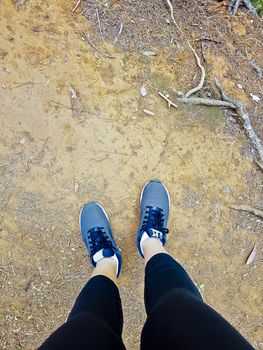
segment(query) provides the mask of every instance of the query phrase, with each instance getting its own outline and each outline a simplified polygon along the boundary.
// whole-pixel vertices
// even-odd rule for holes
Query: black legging
[[[142,331],[141,350],[167,350],[171,349],[186,350],[247,350],[253,348],[223,317],[203,302],[199,292],[182,266],[167,254],[156,254],[147,264],[145,274],[145,304],[147,315],[147,320]],[[103,276],[94,276],[85,286],[78,297],[66,323],[57,330],[40,346],[40,350],[85,350],[89,349],[104,350],[124,350],[125,348],[121,337],[123,324],[123,315],[118,288],[111,280]]]

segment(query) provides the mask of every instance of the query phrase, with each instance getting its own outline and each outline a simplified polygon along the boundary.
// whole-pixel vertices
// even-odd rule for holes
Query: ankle
[[[142,247],[144,251],[148,249],[151,249],[153,247],[163,247],[163,246],[160,240],[156,238],[152,237],[149,237],[144,240],[143,239],[142,246]]]
[[[109,278],[110,279],[117,285],[117,275],[116,277],[117,271],[117,261],[113,258],[109,257],[111,258],[104,258],[97,262],[96,266],[93,271],[91,277],[97,276],[98,275],[102,275]]]
[[[166,250],[162,244],[162,242],[158,239],[150,237],[149,237],[142,242],[142,247],[145,260],[145,264],[155,255],[160,253],[164,253],[169,254]]]
[[[107,257],[106,259],[106,257],[102,259],[97,262],[96,268],[111,269],[115,269],[116,271],[117,264],[116,260],[112,257]]]

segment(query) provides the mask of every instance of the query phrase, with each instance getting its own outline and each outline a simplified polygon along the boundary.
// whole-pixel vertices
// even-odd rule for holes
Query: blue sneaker
[[[146,239],[152,237],[160,240],[164,247],[165,243],[166,245],[168,231],[167,226],[168,221],[170,204],[170,200],[169,193],[166,187],[158,180],[150,180],[144,187],[141,194],[140,203],[140,222],[137,234],[137,246],[139,254],[143,259],[144,257],[142,247],[142,242]]]
[[[117,262],[117,266],[116,275],[118,277],[121,271],[122,267],[122,258],[121,253],[114,240],[112,234],[109,220],[104,208],[97,203],[91,202],[83,206],[80,213],[80,228],[82,236],[88,250],[92,266],[96,267],[97,262],[104,258],[113,258]]]

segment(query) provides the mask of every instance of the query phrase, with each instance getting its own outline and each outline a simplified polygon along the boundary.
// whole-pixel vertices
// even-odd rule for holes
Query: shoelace
[[[91,248],[91,254],[93,255],[100,250],[108,247],[112,249],[112,245],[106,234],[103,227],[95,227],[89,230],[88,231],[88,237]]]
[[[146,209],[147,209],[144,218],[142,228],[143,231],[146,231],[148,229],[154,229],[159,231],[163,233],[163,234],[167,234],[169,231],[168,229],[163,227],[164,221],[164,217],[163,210],[160,208],[154,208],[151,206],[147,206]]]

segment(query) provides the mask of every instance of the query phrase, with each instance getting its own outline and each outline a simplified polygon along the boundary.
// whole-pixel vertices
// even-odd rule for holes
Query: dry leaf
[[[246,261],[246,263],[247,265],[252,263],[254,260],[256,256],[256,243],[253,248]]]

